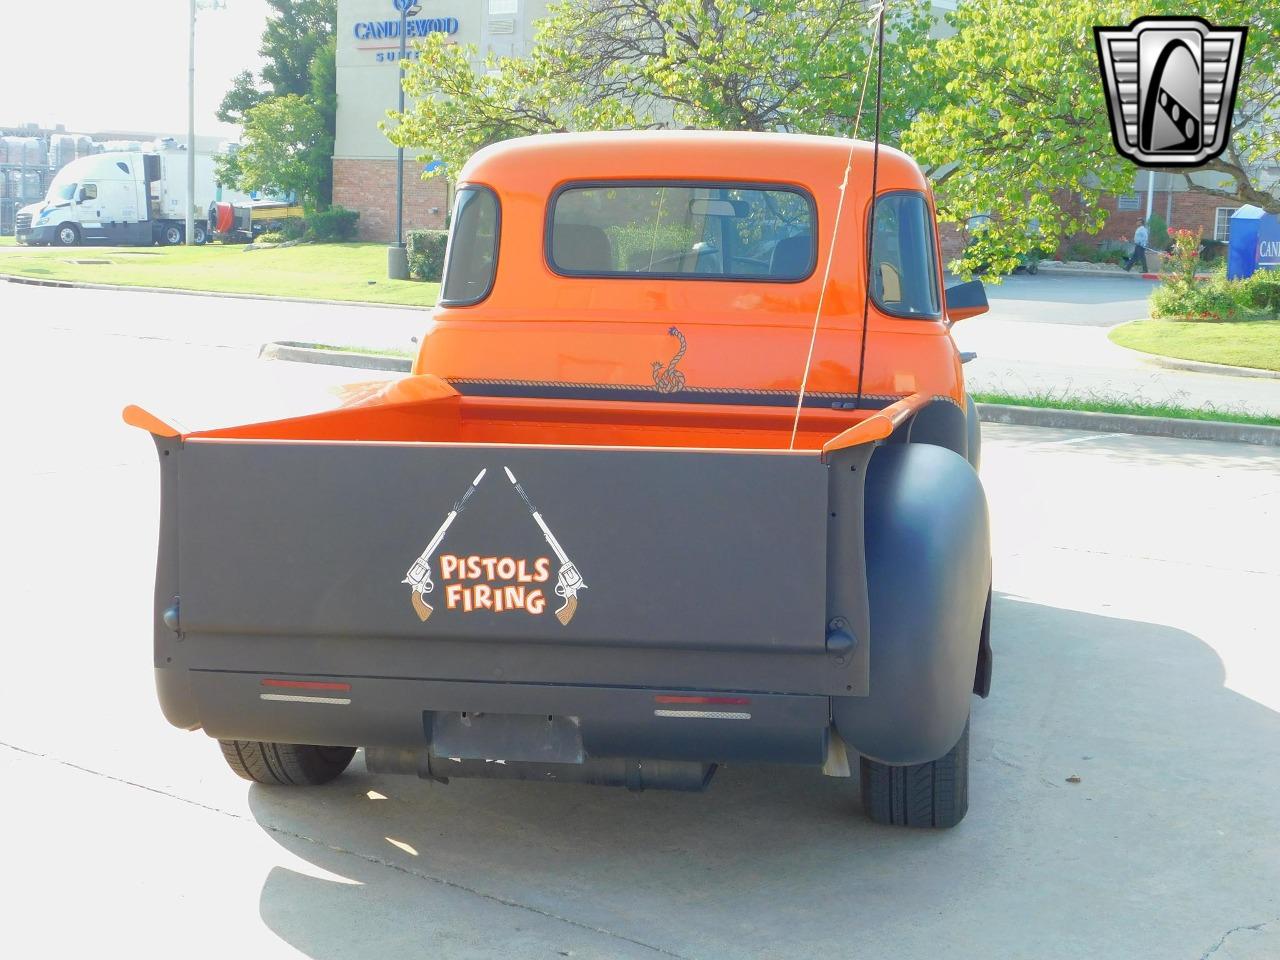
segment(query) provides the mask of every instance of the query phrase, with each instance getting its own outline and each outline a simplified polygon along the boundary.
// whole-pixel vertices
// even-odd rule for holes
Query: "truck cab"
[[[350,390],[341,406],[300,417],[184,433],[156,414],[130,406],[124,419],[151,434],[159,455],[162,497],[154,624],[156,684],[168,722],[218,739],[229,765],[244,778],[270,785],[321,783],[340,775],[361,747],[369,772],[585,782],[643,788],[702,789],[722,762],[806,765],[859,781],[864,813],[884,824],[949,828],[968,810],[969,699],[991,687],[991,565],[986,502],[978,475],[979,431],[949,326],[986,308],[980,283],[944,289],[932,197],[922,172],[901,152],[832,137],[682,131],[559,135],[512,140],[478,152],[460,173],[441,293],[410,376]]]
[[[187,152],[179,150],[158,151],[120,151],[92,155],[72,161],[56,174],[43,201],[22,208],[16,217],[16,242],[31,245],[76,246],[82,244],[142,245],[175,245],[184,242],[187,169]],[[197,158],[197,191],[196,244],[202,244],[207,236],[202,211],[222,190],[215,185],[212,158],[201,156]]]

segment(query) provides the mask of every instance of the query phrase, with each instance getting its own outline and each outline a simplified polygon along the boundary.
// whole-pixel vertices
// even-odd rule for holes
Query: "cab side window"
[[[871,293],[878,307],[892,316],[928,319],[941,319],[941,303],[933,221],[924,195],[912,190],[881,195],[876,202],[870,270]]]
[[[486,187],[468,186],[459,189],[456,197],[443,277],[441,303],[448,306],[463,306],[478,303],[488,296],[495,278],[500,226],[500,210],[497,195]]]

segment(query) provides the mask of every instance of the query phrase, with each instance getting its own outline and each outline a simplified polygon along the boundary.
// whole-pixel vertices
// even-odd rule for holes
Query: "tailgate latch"
[[[856,639],[852,633],[848,621],[842,617],[835,617],[827,624],[826,649],[829,655],[833,656],[837,664],[844,664],[856,645]]]

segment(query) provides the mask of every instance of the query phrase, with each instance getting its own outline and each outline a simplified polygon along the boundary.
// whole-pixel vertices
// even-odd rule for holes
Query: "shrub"
[[[277,244],[285,242],[288,239],[282,231],[266,231],[257,235],[254,242],[260,244]]]
[[[1200,257],[1203,262],[1210,263],[1225,262],[1227,245],[1225,242],[1211,239],[1203,242],[1200,251]]]
[[[1149,237],[1148,242],[1148,247],[1155,250],[1163,251],[1168,250],[1171,244],[1171,239],[1165,219],[1159,214],[1153,214],[1148,222]]]
[[[1246,308],[1263,313],[1274,319],[1280,319],[1280,270],[1259,269],[1248,279],[1240,281],[1242,291],[1241,302]]]
[[[446,230],[415,230],[408,233],[407,250],[410,275],[412,279],[433,282],[440,282],[442,278],[445,250],[448,235]]]
[[[1093,263],[1106,263],[1123,264],[1127,258],[1127,251],[1117,248],[1111,248],[1105,249],[1096,244],[1077,238],[1066,244],[1063,250],[1063,259]]]
[[[339,206],[333,206],[325,210],[310,211],[306,216],[307,229],[313,239],[320,242],[348,241],[354,239],[359,213]]]
[[[304,219],[296,218],[290,218],[280,223],[280,232],[289,240],[299,240],[303,239],[307,232],[308,227]]]

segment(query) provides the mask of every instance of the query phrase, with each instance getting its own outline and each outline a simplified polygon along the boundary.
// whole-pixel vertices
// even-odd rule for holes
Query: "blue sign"
[[[1258,268],[1280,269],[1280,218],[1253,205],[1243,205],[1229,217],[1229,235],[1227,257],[1227,274],[1229,279],[1249,278]]]
[[[1257,258],[1258,267],[1280,269],[1280,220],[1274,215],[1270,215],[1259,220]]]

